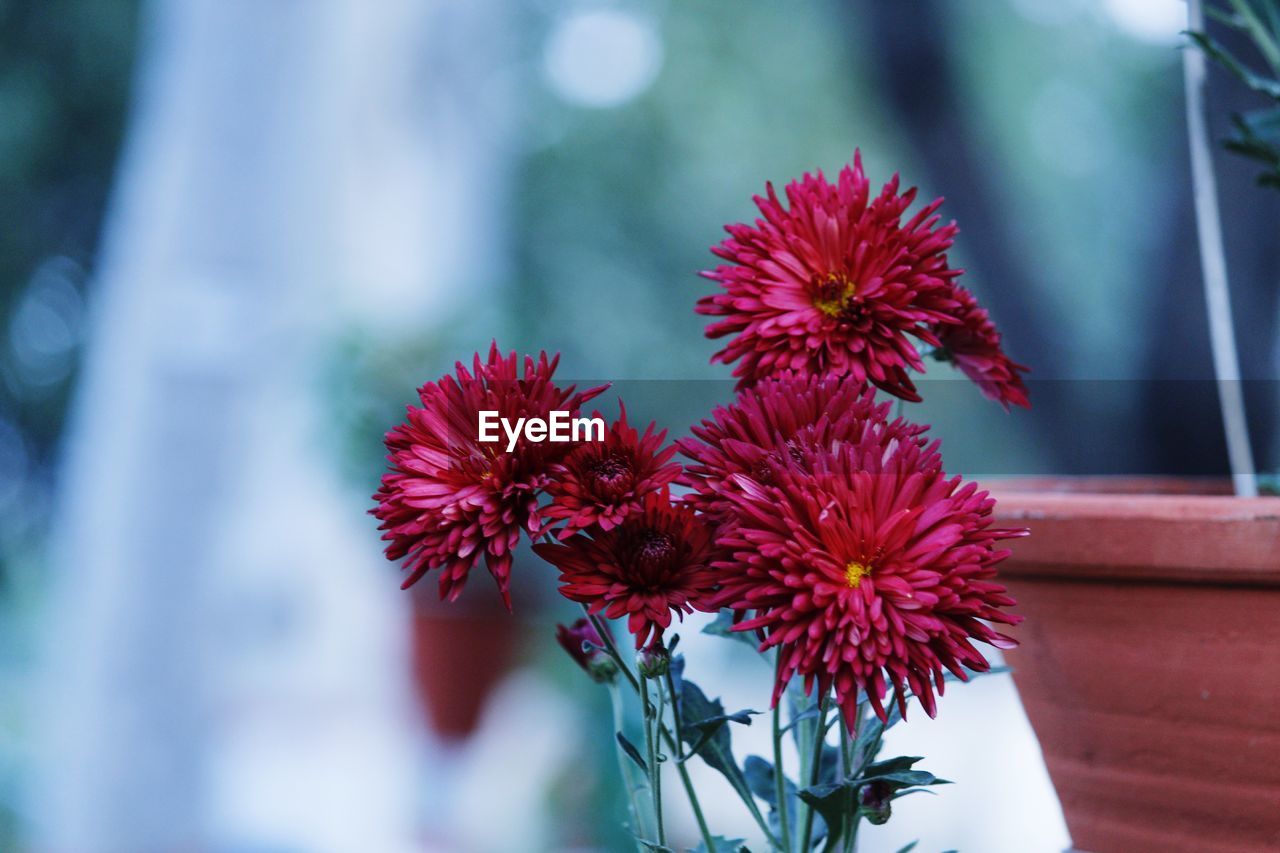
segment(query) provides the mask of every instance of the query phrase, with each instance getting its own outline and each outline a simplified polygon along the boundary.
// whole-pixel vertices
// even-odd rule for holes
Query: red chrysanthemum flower
[[[407,589],[431,569],[440,569],[440,597],[454,600],[460,593],[470,571],[482,554],[509,608],[508,583],[513,551],[523,530],[534,534],[541,527],[537,495],[547,482],[549,468],[573,448],[571,443],[529,442],[522,436],[510,454],[502,444],[478,442],[479,412],[486,409],[510,420],[532,417],[547,419],[553,409],[576,413],[583,403],[604,391],[605,385],[575,394],[574,387],[562,388],[551,382],[559,355],[549,359],[546,353],[523,359],[523,375],[516,353],[503,356],[494,342],[486,361],[476,354],[471,372],[459,361],[455,376],[446,376],[419,389],[421,407],[407,406],[407,420],[386,433],[389,467],[374,498],[378,505],[370,512],[380,520],[388,559],[406,558],[404,567],[411,573],[402,586]]]
[[[609,619],[626,617],[638,650],[651,639],[660,640],[674,613],[680,615],[710,608],[707,603],[715,588],[715,573],[711,567],[713,544],[710,528],[691,508],[672,504],[667,488],[646,496],[642,513],[633,514],[609,530],[594,529],[591,536],[579,533],[560,544],[542,542],[534,545],[535,552],[560,570],[561,593],[571,600],[586,604],[592,615],[603,611]]]
[[[680,475],[681,465],[669,462],[676,452],[674,446],[663,448],[667,430],[656,431],[656,424],[651,422],[642,435],[627,423],[625,407],[621,407],[620,417],[605,434],[603,441],[585,442],[568,455],[564,462],[552,468],[552,478],[546,490],[552,502],[542,510],[543,517],[551,522],[564,521],[565,525],[558,534],[561,539],[594,525],[608,531],[630,514],[641,511],[645,496],[666,486]]]
[[[721,525],[731,521],[735,510],[729,495],[742,492],[742,483],[773,484],[773,469],[786,455],[795,460],[803,449],[836,448],[845,444],[861,444],[869,441],[886,448],[893,440],[922,442],[924,429],[901,418],[888,422],[890,402],[876,403],[874,390],[852,377],[766,381],[740,392],[732,405],[716,407],[711,417],[691,429],[693,436],[676,441],[681,453],[691,460],[680,481],[692,489],[683,499]]]
[[[990,318],[988,311],[980,306],[970,292],[957,286],[953,294],[961,306],[957,314],[962,323],[941,325],[935,328],[941,347],[935,351],[935,357],[944,361],[952,361],[969,378],[977,384],[983,395],[1002,404],[1008,410],[1011,404],[1030,408],[1026,387],[1020,374],[1029,372],[1029,368],[1011,360],[1002,350],[1000,333]]]
[[[965,680],[966,670],[985,671],[989,664],[973,644],[974,639],[1007,649],[1014,642],[985,623],[1015,624],[1021,619],[1002,610],[1016,603],[995,580],[995,566],[1010,553],[995,544],[1026,531],[991,528],[993,501],[987,493],[942,473],[936,442],[924,448],[916,442],[864,443],[801,452],[801,459],[776,467],[773,485],[749,483],[733,497],[737,518],[722,542],[732,556],[716,562],[723,588],[716,601],[746,617],[734,629],[763,631],[761,650],[778,646],[781,662],[774,692],[775,704],[793,675],[802,675],[807,692],[816,682],[821,695],[833,689],[847,724],[853,725],[861,688],[882,720],[887,716],[882,702],[891,684],[903,713],[908,688],[931,717],[936,711],[934,691],[944,692],[944,668]]]
[[[914,188],[900,193],[896,174],[873,200],[857,153],[852,164],[843,168],[835,185],[811,173],[786,187],[787,207],[778,199],[770,183],[766,196],[753,199],[764,216],[753,225],[726,225],[730,237],[712,251],[729,263],[702,274],[720,283],[722,292],[699,299],[698,312],[726,318],[707,326],[708,338],[733,337],[712,361],[738,362],[734,369],[741,388],[773,376],[850,375],[910,401],[920,400],[906,368],[925,369],[912,337],[937,346],[936,326],[956,322],[952,282],[962,272],[949,267],[946,253],[957,231],[954,223],[938,227],[941,198],[924,207],[906,222],[900,221],[917,194]]]

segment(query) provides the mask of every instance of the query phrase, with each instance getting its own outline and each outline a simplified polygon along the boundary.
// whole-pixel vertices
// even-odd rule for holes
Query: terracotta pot
[[[474,732],[490,694],[515,663],[519,629],[517,621],[499,606],[485,609],[452,611],[436,602],[419,595],[415,600],[412,630],[412,662],[415,681],[432,729],[443,738],[453,740],[465,739]]]
[[[1094,853],[1140,853],[1146,851],[1276,851],[1280,843],[1280,498],[1239,499],[1225,496],[1177,494],[1187,486],[1173,482],[1142,484],[1158,494],[1121,494],[1100,492],[1097,483],[1063,483],[1050,492],[1042,481],[1036,491],[1006,483],[993,486],[1001,522],[1029,526],[1032,536],[1018,541],[1002,572],[1027,620],[1013,632],[1022,645],[1007,654],[1025,709],[1038,737],[1076,849]]]

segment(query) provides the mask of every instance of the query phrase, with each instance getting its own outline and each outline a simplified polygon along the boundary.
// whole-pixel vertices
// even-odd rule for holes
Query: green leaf
[[[790,722],[780,728],[779,733],[784,733],[797,724],[804,721],[817,718],[819,711],[818,707],[815,705],[800,713],[793,716]]]
[[[952,784],[947,780],[938,778],[934,774],[911,768],[923,758],[916,756],[900,756],[885,761],[874,763],[868,766],[859,777],[857,781],[863,784],[874,781],[884,781],[900,787],[946,784]]]
[[[852,783],[846,782],[820,784],[800,790],[799,795],[823,820],[827,829],[828,849],[843,835],[846,820],[851,812],[851,803],[850,794],[856,790]]]
[[[1265,0],[1228,0],[1235,10],[1239,28],[1247,33],[1273,70],[1280,71],[1280,49],[1276,42],[1276,29],[1280,19],[1280,6]],[[1263,19],[1263,15],[1270,19],[1270,27]]]
[[[1266,165],[1268,169],[1257,177],[1257,184],[1264,186],[1280,186],[1280,116],[1275,109],[1253,111],[1232,117],[1237,132],[1223,143],[1226,149]],[[1280,74],[1280,48],[1276,38],[1280,28],[1280,4],[1270,0],[1266,3],[1230,0],[1237,13],[1228,23],[1247,32],[1276,72]],[[1280,102],[1280,81],[1258,74],[1246,67],[1220,44],[1204,33],[1188,32],[1188,36],[1209,56],[1254,90]]]
[[[915,756],[899,756],[894,758],[872,764],[866,768],[863,775],[864,779],[874,775],[911,769],[923,757]]]
[[[883,733],[898,723],[903,719],[896,700],[896,693],[891,693],[886,704],[887,712],[887,721],[883,723],[874,714],[861,721],[857,738],[854,745],[854,756],[858,766],[873,761],[881,746]]]
[[[864,774],[856,779],[846,779],[812,786],[799,791],[799,797],[811,806],[828,827],[828,839],[826,849],[830,849],[845,831],[852,816],[859,815],[874,824],[883,823],[889,816],[888,801],[923,790],[920,786],[947,784],[929,772],[911,769],[920,757],[902,756],[869,766]],[[875,797],[882,805],[867,807],[854,805],[861,801],[860,794],[866,785],[874,785]]]
[[[899,849],[896,853],[909,853],[913,850],[918,846],[919,842],[920,841],[916,840]]]
[[[944,784],[951,784],[948,780],[941,779],[928,772],[912,770],[908,771],[899,771],[861,777],[861,782],[884,781],[903,786],[918,786]]]
[[[819,715],[819,704],[803,691],[802,679],[792,679],[786,690],[785,696],[791,720],[792,737],[797,749],[802,748],[804,743],[807,739],[807,733],[817,724],[813,722]]]
[[[726,715],[720,700],[710,701],[695,683],[682,679],[679,707],[683,722],[680,735],[690,747],[690,754],[696,754],[711,767],[721,773],[744,799],[750,797],[750,790],[742,771],[733,757],[730,729],[723,724],[730,719],[732,715]]]
[[[914,788],[902,789],[895,792],[893,798],[894,800],[916,793],[922,793],[937,796],[937,792],[927,788],[913,787]]]
[[[709,738],[728,722],[734,722],[745,725],[751,725],[750,717],[762,713],[751,709],[746,709],[733,713],[719,714],[688,724],[702,733],[704,739]]]
[[[1280,102],[1280,82],[1255,73],[1244,65],[1220,44],[1206,33],[1189,31],[1185,34],[1196,43],[1205,54],[1233,74],[1251,89],[1274,99]]]
[[[687,687],[691,687],[694,697],[691,704],[681,703],[682,721],[682,736],[692,729],[700,735],[697,739],[685,738],[692,743],[691,751],[696,753],[703,745],[711,740],[729,721],[745,725],[751,725],[751,716],[761,713],[752,709],[746,709],[732,713],[725,713],[722,705],[718,699],[714,702],[709,702],[697,685],[681,680],[682,695]]]
[[[648,772],[647,763],[635,745],[621,732],[616,732],[616,738],[619,745],[626,755],[641,768],[644,772]]]
[[[1227,149],[1245,157],[1265,164],[1268,170],[1259,175],[1258,182],[1263,185],[1273,185],[1280,180],[1280,108],[1270,108],[1233,116],[1236,134],[1223,143]]]
[[[640,838],[636,838],[636,843],[642,846],[646,849],[658,853],[676,853],[673,849],[668,846],[655,842]]]
[[[683,675],[685,668],[685,658],[681,655],[677,654],[672,656],[669,667],[669,673],[673,688],[673,698],[679,697],[682,689]]]
[[[744,774],[751,792],[757,797],[770,806],[769,822],[772,830],[776,833],[780,832],[780,825],[778,810],[775,771],[772,763],[758,756],[753,755],[747,757],[744,763]],[[789,825],[797,825],[797,787],[791,780],[784,777],[783,781]]]
[[[744,763],[744,774],[752,793],[772,807],[776,807],[776,789],[774,767],[772,763],[758,756],[750,755]],[[785,792],[789,795],[794,793],[797,786],[789,779],[784,779]]]
[[[744,843],[744,839],[727,839],[721,836],[713,836],[711,840],[714,845],[709,851],[704,841],[692,849],[692,853],[751,853]]]
[[[823,782],[834,782],[840,774],[841,764],[839,747],[824,743],[820,757],[818,781]]]
[[[702,633],[738,641],[750,646],[753,651],[758,649],[758,642],[753,631],[733,631],[733,611],[726,609],[722,609],[711,623],[704,627]]]

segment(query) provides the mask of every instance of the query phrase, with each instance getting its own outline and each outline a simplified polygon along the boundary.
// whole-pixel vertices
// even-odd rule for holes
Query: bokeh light
[[[661,68],[663,55],[662,45],[654,24],[637,13],[615,9],[589,9],[570,13],[557,21],[547,41],[544,57],[544,71],[548,82],[557,95],[567,101],[581,106],[601,108],[618,106],[637,96],[650,86]]]

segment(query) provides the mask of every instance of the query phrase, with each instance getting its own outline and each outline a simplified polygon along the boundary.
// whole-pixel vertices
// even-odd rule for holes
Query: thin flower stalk
[[[822,753],[825,742],[826,725],[828,705],[828,696],[824,693],[818,701],[818,715],[814,731],[811,747],[812,751],[809,764],[809,774],[807,778],[807,785],[811,787],[819,783]],[[811,841],[815,812],[813,808],[807,808],[804,814],[800,850],[807,853],[811,848]]]
[[[649,784],[655,818],[656,835],[659,846],[666,847],[666,838],[662,807],[661,776],[658,755],[658,730],[661,725],[663,701],[662,697],[661,680],[654,680],[657,700],[650,702],[649,679],[643,679],[643,713],[649,775]]]
[[[680,761],[678,753],[673,756],[675,765],[685,790],[703,841],[709,851],[714,849],[715,842],[707,824],[700,803],[684,762]],[[683,743],[681,715],[676,688],[669,669],[665,676],[671,698],[672,723],[675,728],[675,744]]]
[[[779,820],[779,829],[784,853],[791,853],[792,843],[786,785],[783,763],[781,716],[783,703],[775,703],[771,714],[773,758],[774,762],[775,799]],[[781,667],[781,656],[775,652],[775,670]]]
[[[1204,91],[1206,87],[1206,58],[1200,50],[1184,50],[1182,54],[1195,210],[1212,353],[1234,490],[1239,497],[1255,497],[1258,493],[1232,318],[1227,269]],[[1188,31],[1204,31],[1203,0],[1188,0]]]
[[[637,798],[637,791],[640,786],[634,779],[631,762],[615,738],[615,751],[617,755],[621,775],[627,792],[629,812],[631,816],[633,831],[638,837],[647,831],[642,817],[643,812]],[[613,715],[614,731],[622,732],[624,719],[622,698],[616,683],[608,685]]]
[[[679,740],[660,722],[658,728],[658,734],[672,754],[676,767],[705,843],[713,850],[714,844],[700,802],[687,769],[680,757]],[[642,687],[640,679],[635,675],[621,655],[602,618],[588,612],[587,616],[603,638],[605,650],[613,659],[638,696],[642,696]],[[757,808],[752,808],[753,816],[773,845],[778,846]]]

